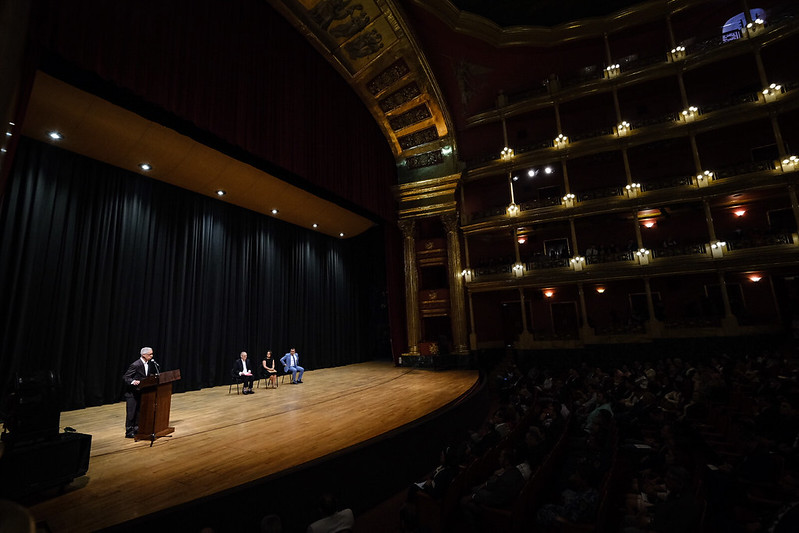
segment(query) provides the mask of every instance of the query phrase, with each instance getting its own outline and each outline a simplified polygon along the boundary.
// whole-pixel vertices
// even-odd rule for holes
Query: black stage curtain
[[[4,397],[13,374],[52,369],[60,376],[63,410],[118,401],[122,391],[121,376],[143,346],[152,346],[162,370],[180,368],[183,379],[175,385],[177,392],[228,383],[233,362],[244,349],[259,363],[268,348],[278,357],[295,346],[306,369],[343,365],[383,357],[390,360],[385,299],[383,228],[377,227],[362,236],[341,241],[28,139],[21,140],[0,213],[0,371]]]

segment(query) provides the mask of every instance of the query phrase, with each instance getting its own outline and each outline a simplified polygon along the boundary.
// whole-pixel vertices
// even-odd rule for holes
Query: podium
[[[155,439],[173,433],[175,428],[169,426],[172,389],[172,382],[180,379],[180,370],[171,370],[147,377],[136,387],[140,390],[139,431],[134,437],[134,441],[150,439],[152,445]]]

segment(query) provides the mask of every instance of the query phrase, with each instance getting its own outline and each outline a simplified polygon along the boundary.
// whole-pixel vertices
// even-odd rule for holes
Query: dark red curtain
[[[43,54],[83,71],[96,73],[99,77],[236,146],[368,210],[386,220],[396,220],[390,187],[396,183],[396,168],[387,142],[367,109],[347,83],[283,17],[262,0],[118,0],[40,0],[33,36]]]

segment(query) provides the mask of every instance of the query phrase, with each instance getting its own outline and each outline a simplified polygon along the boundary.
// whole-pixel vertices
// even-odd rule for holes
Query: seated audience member
[[[348,508],[339,510],[334,496],[328,492],[321,495],[318,504],[318,511],[321,516],[320,519],[310,524],[307,529],[307,533],[336,533],[352,530],[355,522],[354,516],[352,510]]]
[[[484,483],[473,488],[472,492],[464,498],[466,504],[474,504],[495,507],[504,507],[511,503],[520,492],[525,482],[531,476],[531,469],[529,463],[525,460],[515,465],[516,453],[512,448],[502,449],[500,456],[500,468]]]
[[[648,502],[642,502],[635,516],[628,516],[623,520],[626,526],[623,533],[639,533],[646,532],[669,533],[682,533],[695,530],[697,518],[698,508],[690,489],[690,475],[685,468],[675,466],[668,469],[665,476],[666,497],[664,501]]]
[[[597,488],[599,476],[596,470],[587,462],[581,462],[569,479],[569,487],[562,491],[559,502],[547,504],[538,510],[535,521],[541,526],[550,526],[559,521],[566,521],[578,523],[588,523],[593,520],[598,507],[599,495]]]
[[[460,468],[458,464],[458,455],[454,448],[448,447],[440,452],[440,463],[429,478],[422,482],[416,483],[411,487],[413,493],[416,487],[429,494],[436,499],[441,499],[454,478],[460,472]]]

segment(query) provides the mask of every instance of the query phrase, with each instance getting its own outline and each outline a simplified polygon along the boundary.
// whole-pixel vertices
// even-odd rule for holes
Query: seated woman
[[[275,365],[275,360],[272,355],[272,351],[267,351],[266,355],[262,362],[262,364],[267,381],[267,389],[271,383],[273,388],[277,388],[277,371]]]

